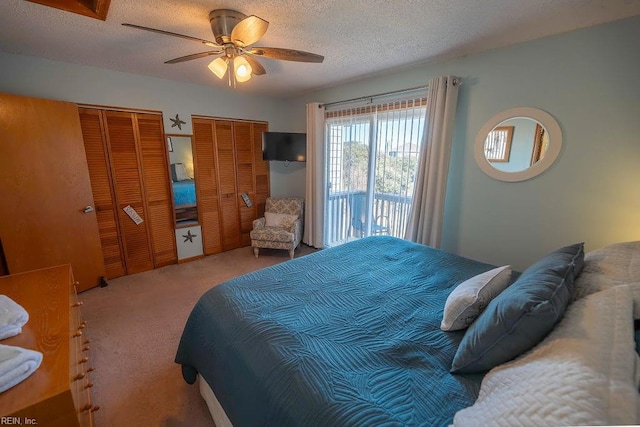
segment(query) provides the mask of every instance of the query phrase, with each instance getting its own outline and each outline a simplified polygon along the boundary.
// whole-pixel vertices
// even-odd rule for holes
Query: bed
[[[298,426],[357,425],[475,425],[479,420],[500,425],[576,424],[575,420],[638,422],[637,356],[634,350],[632,288],[629,276],[612,283],[585,275],[588,282],[576,293],[571,282],[571,298],[578,294],[581,300],[570,304],[566,317],[579,324],[564,328],[564,318],[549,336],[517,358],[490,370],[467,373],[451,373],[453,363],[479,318],[467,330],[441,331],[445,302],[456,287],[497,267],[392,237],[376,236],[355,241],[245,275],[212,288],[199,299],[188,319],[175,358],[187,383],[200,382],[201,393],[208,403],[217,424]],[[577,366],[566,365],[578,371],[575,392],[563,382],[562,387],[551,384],[556,376],[567,380],[564,370],[547,368],[552,377],[537,375],[536,366],[548,356],[548,366],[559,367],[558,358],[566,357]],[[617,365],[610,382],[588,383],[598,369],[608,369]],[[592,359],[576,357],[592,346],[592,341],[601,347]],[[555,411],[553,397],[557,394],[563,408]],[[615,305],[617,322],[606,320]],[[624,403],[611,406],[612,395]],[[583,334],[586,326],[598,331],[591,334]],[[484,310],[490,313],[497,297]],[[592,268],[586,256],[584,270]],[[558,349],[557,342],[572,343]],[[516,398],[507,392],[518,389]],[[579,278],[571,276],[577,289]],[[624,362],[609,363],[613,357]],[[573,257],[570,264],[573,269],[577,263]],[[544,347],[553,338],[551,349]],[[594,316],[583,316],[586,309]],[[571,402],[582,402],[572,409]],[[570,396],[568,404],[561,396]]]
[[[194,180],[190,179],[189,180],[175,181],[173,183],[174,205],[177,209],[183,206],[194,206],[196,203],[196,199],[195,184]]]

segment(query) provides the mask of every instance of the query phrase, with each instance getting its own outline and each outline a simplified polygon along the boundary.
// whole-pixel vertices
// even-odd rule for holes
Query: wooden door
[[[102,250],[107,279],[123,276],[126,274],[126,267],[120,239],[117,206],[112,184],[112,177],[104,127],[102,111],[97,109],[80,108],[79,111],[85,150],[87,159],[100,236]]]
[[[84,208],[94,204],[77,108],[75,104],[3,94],[0,94],[0,187],[2,194],[0,198],[0,234],[9,272],[16,273],[63,264],[71,264],[78,282],[78,290],[82,291],[98,285],[105,272],[95,211],[83,213]]]
[[[256,195],[254,202],[256,206],[256,217],[259,218],[264,216],[266,201],[270,194],[269,167],[269,162],[263,160],[262,151],[262,133],[268,131],[268,123],[255,122],[252,127],[253,152],[254,158],[254,183]]]
[[[147,213],[145,208],[142,179],[142,172],[137,153],[136,135],[133,113],[110,111],[105,111],[105,125],[112,170],[114,191],[117,204],[116,210],[120,229],[120,233],[126,264],[127,273],[131,274],[153,269],[152,249],[149,234]],[[129,205],[142,219],[142,223],[136,224],[124,210]]]
[[[139,136],[139,148],[143,178],[146,208],[151,236],[153,259],[155,268],[176,263],[177,259],[177,253],[174,228],[175,222],[173,209],[172,192],[170,185],[166,143],[164,137],[162,116],[157,114],[145,114],[137,113],[135,117]]]
[[[256,196],[254,180],[254,161],[252,131],[253,124],[249,122],[236,122],[234,125],[234,131],[236,155],[236,169],[237,197],[239,216],[239,226],[241,245],[246,246],[251,245],[250,232],[253,227],[253,220],[256,219]],[[241,196],[244,192],[247,194],[252,202],[250,207],[246,204]]]
[[[218,178],[220,205],[221,221],[222,246],[224,251],[240,247],[241,242],[240,237],[240,230],[239,213],[237,196],[235,148],[234,143],[234,123],[231,121],[215,120],[214,125],[215,141],[216,145],[218,165]]]
[[[204,255],[211,255],[222,251],[222,242],[220,234],[220,210],[218,188],[217,159],[215,144],[213,120],[192,118],[193,134],[194,173],[195,173],[199,221],[202,231],[203,249]]]

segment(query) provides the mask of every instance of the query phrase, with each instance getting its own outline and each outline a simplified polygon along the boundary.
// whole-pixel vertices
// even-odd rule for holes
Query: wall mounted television
[[[263,132],[262,137],[263,160],[273,161],[302,162],[306,162],[306,133],[269,132]]]

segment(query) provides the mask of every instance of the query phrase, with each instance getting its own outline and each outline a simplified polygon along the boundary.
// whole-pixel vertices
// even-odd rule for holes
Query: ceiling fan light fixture
[[[246,82],[251,78],[252,74],[252,68],[248,61],[242,56],[237,56],[234,60],[234,72],[237,82]]]
[[[208,67],[211,71],[213,73],[220,79],[222,79],[226,73],[228,66],[228,61],[226,57],[220,57],[209,63]]]

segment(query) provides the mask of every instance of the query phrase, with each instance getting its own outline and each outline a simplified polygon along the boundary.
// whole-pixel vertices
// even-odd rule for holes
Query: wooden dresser
[[[29,321],[22,329],[22,333],[14,337],[0,341],[0,344],[9,345],[35,350],[44,354],[42,364],[31,376],[12,388],[0,394],[0,417],[15,417],[20,420],[22,425],[34,424],[54,427],[93,426],[93,412],[99,408],[92,404],[90,392],[92,385],[88,375],[92,369],[88,357],[89,343],[84,333],[86,322],[82,320],[76,290],[76,285],[70,265],[54,267],[6,276],[0,278],[0,293],[8,296],[22,306],[29,314]]]

